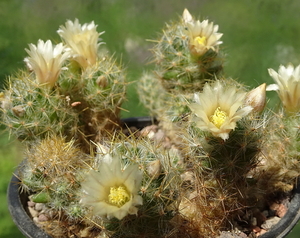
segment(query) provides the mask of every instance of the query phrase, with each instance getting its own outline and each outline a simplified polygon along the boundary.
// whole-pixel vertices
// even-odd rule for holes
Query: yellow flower
[[[66,26],[61,26],[59,30],[57,31],[64,41],[69,48],[75,61],[77,61],[82,68],[87,68],[87,67],[96,63],[98,51],[98,48],[101,43],[98,43],[100,35],[104,33],[104,32],[99,33],[96,31],[97,25],[95,25],[93,21],[87,25],[87,23],[82,25],[78,23],[80,22],[76,18],[74,22],[68,20],[65,25]]]
[[[268,69],[269,74],[273,78],[276,83],[277,84],[268,85],[267,90],[273,90],[277,91],[280,98],[285,108],[288,112],[298,112],[300,109],[300,65],[295,68],[292,64],[290,64],[286,67],[285,67],[281,64],[278,71],[278,74],[276,71],[272,69]]]
[[[142,172],[139,170],[138,165],[129,165],[125,168],[122,168],[119,157],[113,157],[109,154],[106,154],[102,161],[98,172],[93,170],[90,171],[86,179],[82,184],[84,195],[82,196],[81,203],[91,206],[94,215],[105,216],[109,219],[115,217],[120,220],[124,218],[128,214],[137,214],[137,205],[143,205],[142,197],[138,195],[138,190],[139,190],[142,178]]]
[[[187,30],[189,38],[189,43],[190,49],[192,54],[200,56],[204,54],[210,49],[217,52],[218,50],[218,46],[223,43],[221,42],[223,41],[219,41],[223,34],[217,32],[218,30],[218,25],[214,25],[213,22],[208,22],[208,20],[205,20],[201,22],[199,20],[195,21],[187,9],[185,9],[183,13],[183,20],[187,28]]]
[[[46,84],[51,87],[54,85],[57,80],[61,70],[63,69],[62,66],[65,61],[69,56],[69,52],[63,52],[65,48],[62,43],[57,44],[55,47],[50,40],[45,42],[39,39],[37,46],[33,44],[29,44],[29,50],[25,49],[29,56],[24,59],[25,62],[29,68],[29,69],[34,71],[37,79],[38,83],[42,84]]]
[[[230,87],[226,88],[217,80],[212,86],[206,83],[203,89],[203,93],[195,93],[194,97],[196,102],[189,105],[190,108],[195,116],[194,119],[196,123],[196,126],[202,130],[211,132],[213,136],[220,137],[224,140],[228,139],[231,130],[235,129],[237,121],[248,114],[252,111],[252,106],[243,106],[246,94],[247,93],[242,92],[238,92],[235,87]]]

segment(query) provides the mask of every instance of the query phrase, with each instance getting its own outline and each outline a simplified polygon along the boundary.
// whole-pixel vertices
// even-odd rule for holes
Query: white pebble
[[[281,218],[274,216],[275,217],[268,218],[261,226],[263,229],[268,230],[270,229],[279,222]]]
[[[42,203],[36,203],[35,208],[37,211],[41,211],[44,207],[44,204]]]
[[[28,207],[28,209],[30,213],[33,218],[38,216],[38,212],[32,207]]]

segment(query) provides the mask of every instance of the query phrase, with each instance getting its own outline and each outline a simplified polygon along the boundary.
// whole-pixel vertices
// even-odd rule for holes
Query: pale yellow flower
[[[33,44],[29,44],[29,50],[25,49],[29,56],[24,59],[25,62],[29,68],[29,69],[34,71],[36,76],[37,82],[41,84],[45,84],[51,87],[54,85],[58,78],[60,73],[63,68],[62,67],[65,61],[69,57],[69,53],[64,51],[65,48],[62,43],[56,45],[52,45],[52,43],[49,39],[45,42],[39,39],[37,46]]]
[[[189,39],[189,43],[190,49],[192,54],[200,56],[204,54],[210,49],[217,52],[218,50],[219,45],[222,44],[222,41],[219,41],[223,34],[222,33],[218,33],[218,25],[214,25],[213,22],[209,22],[208,20],[203,20],[201,23],[199,20],[195,21],[187,9],[185,9],[183,13],[183,20],[187,28],[188,35]]]
[[[252,106],[243,106],[246,94],[245,92],[240,92],[233,86],[226,88],[217,80],[214,84],[210,85],[207,82],[205,85],[202,93],[194,93],[195,103],[189,104],[189,106],[195,116],[194,118],[197,127],[204,131],[208,131],[212,133],[213,136],[220,137],[224,140],[228,139],[230,131],[235,129],[237,121],[248,114],[252,111]]]
[[[110,154],[106,154],[100,164],[99,171],[91,170],[82,184],[82,188],[84,193],[81,200],[81,203],[92,207],[92,213],[97,216],[111,218],[115,217],[120,220],[129,214],[137,214],[137,205],[143,205],[142,197],[137,194],[141,186],[142,174],[137,165],[129,165],[125,168],[122,168],[120,160],[117,156],[112,157]]]
[[[88,24],[86,23],[82,25],[78,23],[80,22],[76,18],[74,22],[68,20],[65,25],[66,26],[61,26],[57,32],[65,42],[71,52],[73,57],[75,61],[77,61],[82,68],[87,68],[87,67],[96,63],[98,52],[98,46],[103,43],[99,43],[99,36],[105,32],[98,33],[96,30],[97,26],[93,21]]]
[[[277,84],[268,85],[267,90],[276,90],[285,108],[288,112],[296,112],[300,111],[300,65],[295,68],[292,64],[290,64],[286,67],[282,65],[280,65],[278,72],[278,74],[276,71],[272,69],[268,69],[269,74],[273,78],[276,83]]]

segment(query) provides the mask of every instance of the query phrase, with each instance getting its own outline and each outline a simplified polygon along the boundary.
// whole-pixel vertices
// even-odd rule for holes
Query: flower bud
[[[187,9],[184,9],[183,15],[183,19],[185,23],[189,22],[193,22],[193,17],[192,16]]]
[[[98,77],[96,81],[96,82],[100,88],[106,88],[108,84],[108,82],[107,78],[103,75],[102,75]]]
[[[253,108],[253,111],[257,112],[261,112],[264,108],[266,103],[266,83],[262,84],[256,88],[247,93],[246,97],[245,98],[245,103]]]
[[[161,172],[161,164],[159,160],[155,160],[155,161],[150,162],[147,167],[147,171],[150,176],[154,179],[157,179],[159,176]]]
[[[23,117],[25,113],[25,109],[21,106],[19,105],[12,108],[12,110],[13,114],[17,116],[18,117]]]

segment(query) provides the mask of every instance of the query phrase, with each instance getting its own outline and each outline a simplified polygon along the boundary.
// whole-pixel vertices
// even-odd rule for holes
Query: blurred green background
[[[26,55],[24,48],[27,48],[29,43],[37,43],[38,39],[46,40],[50,39],[55,42],[61,40],[56,33],[59,26],[64,24],[67,19],[73,20],[77,17],[82,24],[94,21],[98,26],[98,31],[106,31],[102,38],[106,43],[107,49],[118,56],[128,70],[128,80],[135,82],[145,69],[150,69],[151,65],[147,64],[151,56],[149,50],[151,43],[145,39],[156,39],[165,23],[179,18],[185,7],[194,15],[202,19],[207,18],[219,25],[219,32],[224,33],[222,49],[226,52],[225,74],[253,87],[265,82],[269,84],[273,82],[267,72],[268,68],[278,69],[279,65],[291,62],[296,65],[300,64],[300,1],[296,0],[180,0],[66,0],[0,0],[0,84],[3,88],[3,83],[8,76],[24,66],[23,60]],[[22,158],[21,146],[6,134],[2,132],[0,141],[0,238],[14,238],[23,237],[13,223],[8,212],[6,200],[6,189],[13,171]],[[128,89],[128,101],[124,106],[129,112],[123,112],[123,117],[147,115],[147,111],[139,104],[134,83]],[[287,238],[295,238],[300,236],[300,225],[297,225]],[[276,95],[269,93],[270,105],[276,105],[278,101]]]

